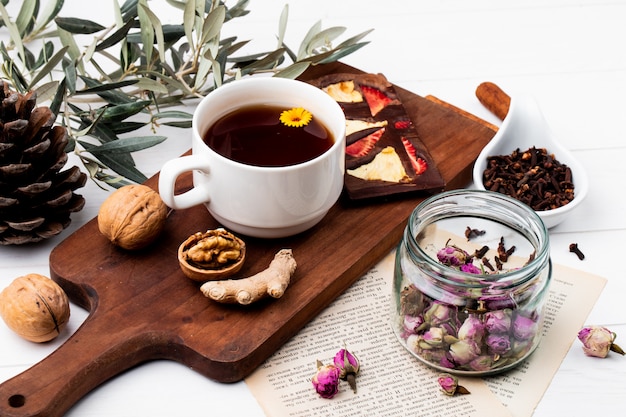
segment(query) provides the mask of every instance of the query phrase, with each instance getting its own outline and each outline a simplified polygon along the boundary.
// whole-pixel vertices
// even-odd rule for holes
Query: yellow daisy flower
[[[311,121],[312,117],[311,113],[305,109],[300,107],[296,107],[288,110],[283,111],[280,115],[280,121],[287,126],[292,127],[301,127],[307,125]]]

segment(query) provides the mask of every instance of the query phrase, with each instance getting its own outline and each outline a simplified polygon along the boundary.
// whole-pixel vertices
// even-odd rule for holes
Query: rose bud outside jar
[[[494,192],[458,190],[441,193],[426,200],[416,207],[409,218],[403,239],[397,248],[392,299],[392,325],[395,333],[406,349],[425,364],[442,371],[464,375],[484,376],[502,372],[518,365],[534,351],[541,337],[545,303],[552,270],[550,258],[548,233],[542,221],[533,210],[512,198]],[[463,233],[469,228],[480,231],[469,237]]]

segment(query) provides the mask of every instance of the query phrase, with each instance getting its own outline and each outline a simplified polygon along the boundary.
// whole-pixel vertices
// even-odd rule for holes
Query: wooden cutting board
[[[179,245],[191,234],[219,226],[202,206],[172,212],[160,240],[144,251],[128,252],[112,246],[99,232],[95,218],[59,244],[50,255],[51,275],[67,292],[71,300],[89,311],[89,316],[80,328],[57,350],[33,367],[0,385],[0,415],[4,417],[21,416],[61,416],[80,398],[103,382],[140,363],[156,359],[170,359],[181,363],[219,382],[238,382],[250,373],[394,247],[399,242],[409,214],[425,196],[404,196],[400,199],[357,204],[342,200],[335,205],[321,223],[301,235],[277,240],[246,239],[249,256],[240,276],[246,276],[266,268],[279,248],[292,247],[298,267],[286,294],[279,300],[267,300],[246,307],[216,304],[202,295],[198,284],[186,278],[179,269],[176,252]],[[447,189],[464,187],[469,183],[471,169],[476,157],[495,133],[491,126],[451,106],[396,88],[422,139],[429,149],[447,183]],[[341,63],[314,67],[301,78],[312,79],[331,72],[358,71]],[[179,179],[179,192],[191,187],[191,176]],[[155,176],[146,183],[156,188],[158,181]]]

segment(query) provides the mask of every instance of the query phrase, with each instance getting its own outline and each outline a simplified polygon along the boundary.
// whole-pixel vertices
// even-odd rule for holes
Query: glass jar
[[[547,229],[536,213],[523,203],[501,194],[487,191],[459,190],[441,193],[426,200],[416,207],[410,217],[396,254],[392,301],[392,326],[401,343],[417,358],[432,367],[451,373],[480,376],[498,373],[515,367],[533,352],[540,340],[546,298],[552,270]]]

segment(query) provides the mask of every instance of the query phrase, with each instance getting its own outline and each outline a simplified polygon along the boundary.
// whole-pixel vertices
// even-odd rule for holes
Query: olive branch
[[[136,168],[132,153],[152,147],[166,140],[165,136],[155,134],[160,125],[190,128],[192,115],[187,112],[168,108],[184,104],[187,100],[198,99],[224,84],[248,75],[268,72],[278,77],[296,78],[310,66],[336,61],[366,45],[362,40],[371,30],[353,36],[333,46],[332,42],[345,33],[345,27],[322,28],[321,22],[317,22],[308,31],[296,52],[284,43],[288,19],[288,4],[284,7],[279,19],[276,49],[245,55],[236,54],[250,41],[221,37],[222,28],[229,21],[246,16],[249,0],[238,0],[230,7],[223,1],[201,0],[163,0],[180,13],[180,24],[163,24],[146,0],[127,0],[121,5],[113,1],[114,22],[106,26],[91,20],[60,16],[64,0],[48,0],[42,8],[40,0],[22,0],[17,16],[11,17],[6,7],[11,0],[0,0],[0,39],[9,39],[8,44],[0,40],[1,74],[19,93],[35,91],[39,102],[49,102],[49,107],[57,117],[57,123],[67,127],[70,141],[66,151],[75,153],[93,180],[117,188],[132,182],[141,183],[148,178]],[[132,136],[132,132],[147,126],[153,134],[146,136]],[[89,36],[91,40],[85,47],[78,43]]]

